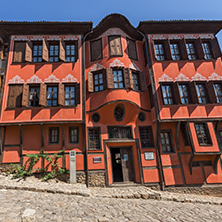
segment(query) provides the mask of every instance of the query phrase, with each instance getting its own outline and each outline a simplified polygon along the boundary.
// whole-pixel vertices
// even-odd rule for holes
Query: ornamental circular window
[[[97,113],[93,113],[92,118],[93,122],[97,123],[98,122],[100,121],[100,117],[99,113],[95,112]]]
[[[123,104],[119,104],[115,107],[114,112],[114,117],[116,121],[121,122],[123,119],[125,115],[125,108]]]
[[[138,116],[138,119],[142,122],[144,122],[146,119],[146,114],[144,112],[140,112]]]

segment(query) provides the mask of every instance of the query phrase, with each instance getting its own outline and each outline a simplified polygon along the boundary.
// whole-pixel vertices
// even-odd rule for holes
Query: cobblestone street
[[[84,197],[72,195],[45,193],[17,190],[12,190],[0,189],[0,221],[8,222],[21,221],[26,209],[32,209],[34,214],[35,221],[91,221],[89,222],[98,221],[102,222],[113,221],[119,221],[117,222],[126,221],[172,221],[215,221],[222,221],[222,206],[218,205],[183,203],[169,201],[157,200],[131,199],[120,199],[96,197]],[[24,220],[22,221],[33,221],[31,220]]]

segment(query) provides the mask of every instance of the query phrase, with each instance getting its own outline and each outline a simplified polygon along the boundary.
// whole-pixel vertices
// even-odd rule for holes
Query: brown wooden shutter
[[[60,83],[58,85],[58,105],[63,106],[64,106],[65,102],[64,95],[65,97],[64,92],[64,84]]]
[[[130,78],[129,75],[131,74],[128,74],[132,71],[128,68],[125,68],[124,71],[124,78],[125,88],[130,88]]]
[[[206,83],[206,87],[208,92],[210,102],[212,103],[216,103],[217,101],[216,94],[215,96],[215,91],[213,86],[213,82],[211,81],[210,81]]]
[[[116,49],[116,55],[121,55],[119,56],[123,55],[122,52],[121,38],[120,36],[118,37],[117,37],[115,41]]]
[[[107,88],[111,89],[114,88],[113,73],[111,68],[107,68],[106,71],[107,84]]]
[[[187,52],[185,39],[184,38],[180,40],[179,43],[180,51],[181,59],[186,60],[188,59],[188,53]]]
[[[15,42],[14,45],[14,49],[13,62],[24,62],[25,54],[25,49],[26,43],[24,42]]]
[[[215,38],[211,40],[212,52],[213,50],[215,58],[221,57],[222,55],[221,50],[217,39],[215,36]]]
[[[156,61],[157,59],[157,57],[155,47],[155,43],[152,39],[151,41],[152,43],[151,47],[153,51],[153,54]]]
[[[90,42],[91,56],[91,61],[95,61],[96,60],[102,59],[102,39],[98,39],[98,40]]]
[[[0,51],[0,59],[3,60],[4,58],[4,52],[3,54],[4,50],[4,45],[2,43]]]
[[[22,101],[22,106],[27,107],[28,107],[29,103],[29,85],[25,84],[23,86]]]
[[[93,77],[93,73],[88,72],[88,92],[94,92],[94,84]]]
[[[46,98],[47,94],[46,96],[47,92],[47,85],[46,85],[43,83],[41,83],[40,86],[40,90],[39,101],[39,105],[42,106],[46,106],[47,104],[47,96]]]
[[[30,62],[32,62],[32,42],[31,41],[27,41],[26,43],[25,56],[25,61]]]
[[[127,42],[128,56],[133,59],[137,60],[138,58],[137,59],[137,54],[136,41],[132,40],[127,38]]]
[[[140,83],[141,91],[146,91],[147,89],[147,85],[146,81],[145,74],[144,72],[140,72]]]
[[[146,46],[144,42],[143,44],[143,51],[145,62],[145,67],[147,64],[147,59]]]
[[[65,62],[66,60],[65,46],[65,42],[61,40],[60,39],[59,46],[59,59]]]
[[[76,84],[75,91],[76,101],[74,102],[77,104],[75,105],[80,104],[80,84]]]
[[[129,70],[129,76],[130,84],[130,88],[133,89],[134,88],[133,81],[133,75],[132,70]],[[139,74],[140,73],[138,73],[137,78]],[[138,80],[139,82],[139,79]]]
[[[196,104],[198,103],[198,98],[196,90],[196,86],[194,81],[192,81],[189,86],[190,86],[190,91],[193,103]]]
[[[103,76],[103,81],[104,89],[107,89],[107,80],[106,69],[104,69],[102,70]]]
[[[43,60],[48,62],[49,60],[49,53],[48,44],[45,40],[44,38],[43,41],[43,47],[42,51],[43,49],[42,54],[42,58]]]
[[[165,40],[163,45],[164,45],[165,54],[166,60],[171,60],[172,58],[171,50],[170,47],[170,43],[169,39],[167,39]]]
[[[16,99],[15,106],[17,107],[21,107],[22,103],[22,97],[23,89],[23,85],[16,85],[15,88]]]
[[[195,42],[196,51],[198,56],[198,59],[203,59],[204,57],[204,52],[202,46],[202,42],[200,38],[198,38]]]
[[[7,106],[9,108],[14,108],[15,106],[16,97],[15,88],[16,90],[15,85],[9,85],[8,97]]]
[[[176,82],[172,84],[173,86],[173,95],[175,104],[180,104],[181,100],[180,102],[180,94],[178,84],[178,82]]]
[[[109,52],[110,56],[118,56],[118,55],[122,56],[122,52],[121,37],[119,36],[109,36],[109,50],[110,48]]]

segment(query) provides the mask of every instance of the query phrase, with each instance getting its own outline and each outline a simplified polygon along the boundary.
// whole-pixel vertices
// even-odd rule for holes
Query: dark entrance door
[[[134,180],[134,176],[132,156],[131,149],[129,148],[121,147],[119,148],[111,148],[112,167],[113,177],[113,182],[127,182],[132,181]]]

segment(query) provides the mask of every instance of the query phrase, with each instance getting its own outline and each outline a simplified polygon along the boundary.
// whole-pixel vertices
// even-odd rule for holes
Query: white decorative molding
[[[23,84],[24,83],[24,79],[23,79],[19,76],[18,75],[14,76],[11,80],[10,79],[8,83],[11,84],[21,84],[19,83]]]
[[[81,40],[81,36],[79,35],[13,35],[12,38],[12,40],[21,41],[40,41],[44,39],[47,40],[52,41],[57,40],[57,41],[61,39],[61,40],[65,40],[69,41],[74,40]]]
[[[196,73],[192,78],[193,81],[206,81],[207,79],[205,77],[198,73]]]
[[[75,79],[71,74],[68,74],[64,79],[63,77],[62,82],[65,83],[79,83],[79,82],[76,77]]]
[[[95,71],[98,70],[106,68],[102,65],[98,63],[96,63],[91,69],[91,71]]]
[[[160,83],[161,82],[172,82],[173,80],[174,79],[165,74],[164,74],[158,79]]]
[[[56,78],[56,76],[52,74],[47,78],[46,77],[44,82],[49,83],[56,83],[60,82],[59,78]]]
[[[120,60],[116,59],[111,63],[110,62],[110,67],[125,67],[124,63],[120,62]]]
[[[27,80],[27,83],[41,83],[42,81],[39,77],[34,74],[31,78]]]
[[[175,81],[190,81],[190,78],[185,76],[184,74],[180,73],[176,78],[175,76]]]
[[[140,71],[139,66],[138,68],[134,62],[130,64],[129,67],[130,68],[135,70]]]
[[[216,73],[212,73],[210,77],[207,78],[210,80],[222,80],[222,76],[220,76]]]
[[[124,36],[129,37],[127,34],[120,29],[118,28],[111,28],[109,29],[102,34],[97,38],[100,38],[105,36],[114,35],[120,35]]]

